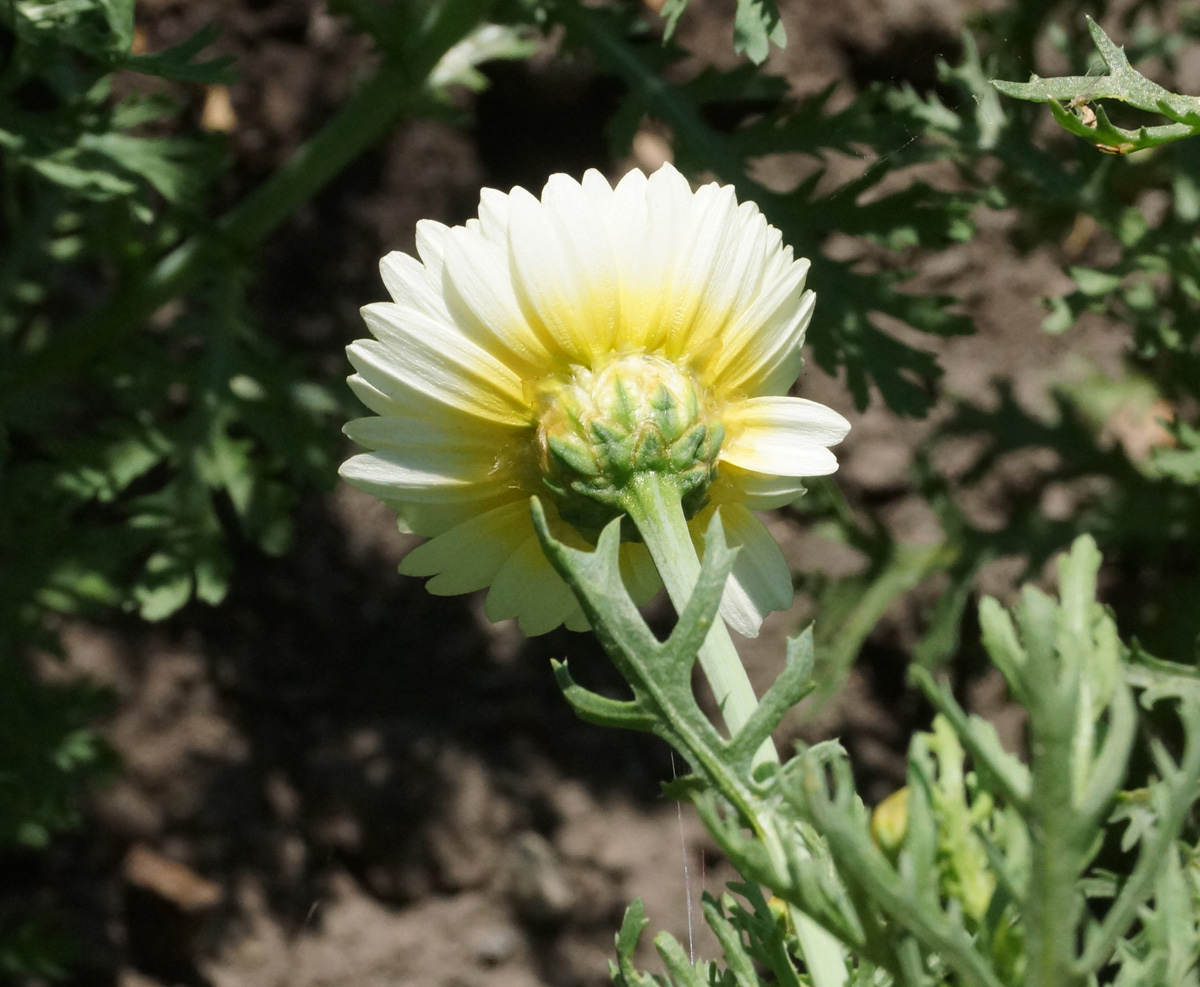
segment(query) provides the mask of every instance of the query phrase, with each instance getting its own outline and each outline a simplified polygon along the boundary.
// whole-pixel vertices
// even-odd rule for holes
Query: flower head
[[[807,269],[752,203],[737,204],[732,188],[711,184],[694,191],[669,164],[648,178],[634,170],[613,187],[595,170],[579,181],[552,175],[539,200],[524,190],[483,190],[479,218],[454,229],[427,220],[417,225],[418,260],[397,252],[384,257],[380,269],[393,301],[365,306],[364,319],[375,338],[350,345],[351,387],[375,415],[348,423],[346,433],[368,451],[342,465],[343,478],[395,508],[405,529],[432,539],[405,556],[400,571],[430,578],[429,591],[452,595],[491,586],[484,607],[491,620],[516,617],[527,634],[588,625],[572,594],[544,558],[529,516],[529,496],[541,496],[557,538],[581,546],[620,512],[622,487],[643,470],[671,477],[696,540],[719,506],[729,543],[742,546],[722,602],[722,614],[737,631],[753,636],[766,613],[791,605],[793,585],[780,551],[752,511],[783,505],[802,493],[800,478],[833,473],[837,462],[828,447],[842,440],[850,425],[839,414],[816,402],[785,396],[802,367],[800,350],[815,298],[804,286]],[[622,546],[623,572],[635,599],[647,599],[662,585],[645,546],[632,538]]]

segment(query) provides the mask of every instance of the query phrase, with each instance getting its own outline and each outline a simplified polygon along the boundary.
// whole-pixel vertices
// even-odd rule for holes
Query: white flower
[[[785,396],[802,367],[800,350],[816,297],[803,287],[809,263],[797,259],[753,203],[737,204],[733,189],[712,184],[695,191],[669,164],[649,178],[633,170],[613,188],[596,170],[579,183],[562,174],[550,177],[540,201],[522,189],[482,192],[479,218],[455,229],[427,220],[417,225],[418,260],[397,252],[384,257],[380,269],[393,301],[365,306],[362,315],[375,338],[350,345],[351,387],[376,416],[350,422],[345,432],[368,451],[342,465],[342,477],[394,507],[407,531],[432,538],[403,559],[401,573],[429,577],[430,592],[453,595],[491,586],[484,607],[491,620],[516,617],[526,634],[588,627],[576,600],[542,555],[529,515],[529,496],[540,495],[557,537],[582,548],[605,520],[619,512],[611,496],[624,480],[620,458],[628,448],[637,468],[687,470],[689,526],[696,541],[719,506],[729,543],[742,546],[722,602],[722,614],[735,630],[753,636],[766,613],[792,603],[792,580],[778,547],[752,511],[784,505],[803,491],[800,478],[832,473],[838,464],[828,447],[842,440],[850,426],[841,415],[813,401]],[[662,585],[644,544],[630,540],[621,547],[626,581],[636,600],[648,599]]]

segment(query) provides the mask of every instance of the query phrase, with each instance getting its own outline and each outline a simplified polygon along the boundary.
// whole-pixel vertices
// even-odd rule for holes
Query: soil
[[[667,748],[653,738],[601,730],[576,720],[556,690],[547,659],[568,656],[578,679],[612,689],[619,682],[591,637],[561,631],[528,641],[511,625],[487,623],[478,597],[436,598],[395,570],[412,542],[374,500],[341,486],[302,503],[294,548],[280,560],[241,550],[231,597],[217,610],[193,605],[166,625],[66,626],[69,668],[109,686],[116,701],[103,732],[125,763],[118,781],[95,796],[83,828],[36,867],[83,940],[78,984],[236,986],[586,987],[606,983],[614,933],[631,898],[644,897],[651,923],[687,941],[692,906],[731,875],[693,815],[661,797],[658,785],[677,769]],[[598,133],[612,96],[603,81],[544,59],[496,70],[492,89],[465,106],[475,124],[411,122],[352,167],[267,244],[255,303],[265,327],[330,379],[345,373],[341,347],[361,333],[357,307],[380,296],[376,259],[390,249],[411,250],[418,218],[460,223],[474,213],[480,185],[539,187],[548,172],[597,166],[614,175],[629,163],[608,160]],[[155,0],[139,7],[140,25],[152,50],[181,39],[212,18],[223,28],[219,48],[236,55],[242,78],[231,88],[233,176],[223,194],[232,201],[281,160],[339,104],[359,70],[365,45],[310,0]],[[939,343],[947,394],[983,395],[994,377],[1010,378],[1023,402],[1044,407],[1047,381],[1061,378],[1080,349],[1110,368],[1120,360],[1121,336],[1098,324],[1064,341],[1042,334],[1040,296],[1064,290],[1058,257],[1014,248],[1011,215],[983,214],[975,241],[921,262],[913,287],[956,295],[979,329],[975,336]],[[791,45],[771,63],[802,95],[836,79],[850,89],[871,79],[931,84],[934,59],[956,51],[968,0],[846,0],[784,5]],[[906,739],[930,713],[903,685],[903,632],[930,599],[918,590],[892,609],[842,692],[793,727],[808,739],[838,735],[852,753],[868,799],[877,800],[902,783]],[[871,500],[905,542],[932,541],[938,529],[907,478],[913,450],[931,426],[897,419],[877,404],[858,414],[839,382],[810,369],[802,393],[847,413],[855,426],[841,452],[838,480],[852,503]],[[851,575],[863,560],[809,532],[798,516],[782,513],[770,521],[795,570]],[[695,2],[680,31],[698,62],[730,63],[731,4]],[[780,666],[783,636],[794,631],[808,604],[802,599],[743,649],[760,690]],[[1004,717],[1003,692],[986,679],[970,692],[979,707]],[[638,148],[647,163],[664,148],[648,136]],[[1021,725],[1009,713],[1005,735],[1017,745]],[[716,952],[697,928],[697,951]]]

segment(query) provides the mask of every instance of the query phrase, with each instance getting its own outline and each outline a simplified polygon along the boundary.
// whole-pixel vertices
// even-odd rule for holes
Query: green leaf
[[[164,552],[157,552],[148,559],[140,583],[134,592],[142,618],[149,621],[157,621],[165,619],[186,604],[192,593],[193,584],[191,571],[174,556]]]
[[[158,120],[180,111],[181,107],[180,102],[160,93],[153,94],[136,94],[125,98],[113,109],[110,119],[111,127],[116,130],[125,130]]]
[[[1094,19],[1087,17],[1088,28],[1109,72],[1100,76],[1077,76],[1043,79],[1034,75],[1027,84],[993,80],[992,85],[1001,92],[1013,98],[1048,104],[1056,120],[1064,129],[1093,143],[1102,151],[1124,154],[1200,134],[1200,99],[1173,93],[1147,79],[1131,67],[1122,47],[1115,45]],[[1102,106],[1090,107],[1093,101],[1107,98],[1116,99],[1143,111],[1160,114],[1176,122],[1172,124],[1128,130],[1114,127]]]
[[[115,169],[136,175],[142,178],[169,202],[176,204],[193,202],[210,182],[220,158],[220,153],[215,144],[191,138],[179,137],[147,138],[111,132],[99,135],[84,135],[79,142],[80,150],[104,156]]]
[[[736,52],[745,54],[756,64],[764,63],[770,52],[770,43],[782,48],[787,44],[786,31],[780,19],[774,0],[737,0],[734,30],[734,48]]]
[[[611,979],[616,987],[657,987],[658,981],[651,976],[638,972],[633,962],[633,956],[641,935],[649,921],[645,916],[644,903],[640,897],[635,899],[626,909],[620,929],[614,938],[618,957],[616,964],[610,964]]]
[[[680,18],[691,0],[666,0],[661,9],[660,14],[664,21],[663,37],[664,43],[672,38]]]
[[[679,987],[710,987],[686,953],[677,939],[664,930],[655,936],[653,942],[668,971],[672,982]]]
[[[114,49],[123,52],[129,51],[133,44],[134,36],[134,0],[99,0],[99,7],[105,12],[109,30],[112,32],[112,43]]]
[[[490,23],[482,24],[446,52],[430,74],[427,85],[432,90],[441,90],[453,85],[460,85],[474,92],[480,92],[488,86],[488,79],[478,68],[485,63],[500,60],[519,60],[527,58],[537,50],[539,42],[528,30]]]
[[[1071,267],[1069,272],[1083,294],[1091,297],[1104,296],[1120,287],[1122,280],[1121,276],[1110,272],[1078,267]]]
[[[577,715],[585,721],[604,726],[644,731],[653,731],[656,721],[653,715],[646,713],[638,702],[613,700],[580,687],[570,676],[566,663],[552,660],[551,664],[559,688]]]
[[[1200,484],[1200,431],[1184,422],[1180,422],[1172,426],[1172,432],[1176,442],[1176,448],[1155,448],[1153,458],[1153,465],[1161,475],[1169,476],[1187,484]]]
[[[133,71],[176,81],[207,84],[236,82],[237,76],[232,68],[233,56],[222,56],[202,62],[194,61],[195,56],[215,41],[219,35],[218,29],[210,23],[183,42],[161,52],[138,55],[130,55],[124,59],[123,66]]]
[[[786,663],[784,668],[762,697],[750,719],[732,740],[729,747],[730,758],[750,765],[756,751],[779,725],[785,715],[816,687],[812,675],[814,664],[813,633],[811,625],[798,636],[788,639]]]
[[[736,987],[761,987],[761,982],[754,968],[753,962],[743,942],[741,932],[725,917],[718,903],[711,895],[705,894],[702,900],[702,909],[706,922],[712,930],[721,946],[729,972],[733,975]]]
[[[72,151],[47,157],[35,157],[25,158],[25,163],[50,182],[79,193],[86,198],[96,201],[105,201],[133,195],[137,190],[137,186],[127,179],[109,172],[78,166],[70,161],[76,156]]]
[[[1042,330],[1051,335],[1060,335],[1070,330],[1074,325],[1078,315],[1066,298],[1054,297],[1045,300],[1050,311],[1041,324]]]

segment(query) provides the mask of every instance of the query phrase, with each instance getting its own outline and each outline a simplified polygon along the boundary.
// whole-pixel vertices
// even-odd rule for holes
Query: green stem
[[[1071,718],[1059,715],[1060,705],[1049,702],[1031,712],[1032,756],[1033,761],[1029,824],[1034,845],[1028,896],[1024,911],[1028,955],[1027,984],[1031,987],[1072,987],[1084,981],[1074,968],[1076,930],[1080,911],[1075,887],[1082,868],[1075,809],[1071,795],[1074,788],[1070,754],[1075,724]]]
[[[682,612],[695,587],[700,573],[700,563],[684,517],[678,489],[670,479],[654,473],[641,473],[628,485],[622,505],[646,543],[677,613]],[[715,696],[724,722],[734,737],[757,708],[758,701],[723,620],[716,619],[697,658]],[[842,987],[848,980],[841,947],[835,937],[802,911],[790,906],[789,910],[805,962],[815,987]],[[788,859],[780,834],[766,820],[756,820],[758,832],[774,865],[782,875],[787,873]],[[768,738],[756,753],[753,764],[780,763],[773,742]]]
[[[700,573],[700,565],[681,505],[679,492],[672,480],[659,474],[647,472],[636,476],[626,489],[622,505],[641,535],[654,561],[676,611],[681,613],[691,596]],[[731,736],[736,736],[757,707],[758,701],[724,622],[716,619],[699,654],[699,661]],[[756,755],[755,764],[780,761],[773,745],[768,739]]]

